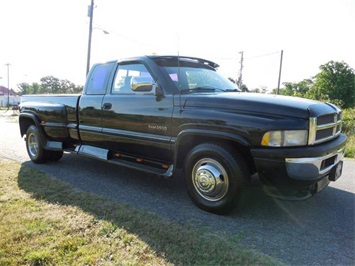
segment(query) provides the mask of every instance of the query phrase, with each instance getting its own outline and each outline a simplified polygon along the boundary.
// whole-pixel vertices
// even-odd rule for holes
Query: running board
[[[158,175],[163,177],[168,178],[172,177],[174,170],[173,164],[167,164],[156,161],[149,160],[124,154],[118,153],[114,153],[106,149],[99,148],[87,145],[80,145],[76,147],[75,152],[80,155],[88,157],[97,159],[121,166],[124,166],[133,169],[149,173]]]
[[[47,140],[44,146],[44,149],[51,150],[62,150],[63,148],[63,143],[61,142],[53,141],[49,141]]]
[[[66,144],[62,142],[55,141],[51,141],[47,140],[44,145],[43,148],[47,150],[61,151],[74,152],[76,146],[75,143],[70,144]]]

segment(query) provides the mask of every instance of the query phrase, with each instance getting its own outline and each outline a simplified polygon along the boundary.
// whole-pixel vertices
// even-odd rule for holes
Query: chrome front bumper
[[[319,176],[324,175],[331,171],[331,169],[337,165],[344,157],[345,147],[343,147],[337,151],[327,155],[321,157],[303,158],[285,158],[286,164],[286,169],[288,174],[291,179],[307,181],[319,178]]]

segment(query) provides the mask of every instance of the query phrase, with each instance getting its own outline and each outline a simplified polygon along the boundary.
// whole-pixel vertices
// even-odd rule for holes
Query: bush
[[[345,155],[347,156],[345,157],[355,158],[355,108],[350,108],[348,109],[344,109],[343,112],[343,126],[342,128],[344,133],[348,136],[348,140]]]
[[[350,108],[348,109],[344,109],[343,112],[343,132],[347,134],[349,137],[351,134],[355,134],[355,108]]]

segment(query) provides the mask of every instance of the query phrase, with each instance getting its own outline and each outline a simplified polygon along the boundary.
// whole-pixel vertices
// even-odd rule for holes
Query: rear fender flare
[[[27,130],[30,125],[34,125],[37,127],[40,137],[40,142],[43,148],[45,148],[46,147],[47,139],[44,132],[43,128],[39,119],[35,114],[27,113],[22,113],[21,115],[20,113],[19,119],[20,133],[22,138],[25,134],[26,134]],[[27,123],[30,119],[31,123]]]

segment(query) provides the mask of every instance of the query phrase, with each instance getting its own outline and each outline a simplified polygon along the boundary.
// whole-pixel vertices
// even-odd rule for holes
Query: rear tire
[[[185,176],[187,185],[188,193],[193,202],[200,208],[210,212],[222,214],[227,213],[236,208],[240,200],[243,189],[249,176],[249,171],[245,162],[238,152],[226,147],[211,143],[205,143],[197,146],[190,151],[185,160]]]
[[[42,148],[42,144],[40,138],[40,134],[37,127],[33,125],[31,125],[28,129],[26,133],[26,146],[27,152],[30,158],[33,162],[38,164],[45,163],[46,161],[46,153],[45,149]]]
[[[40,164],[44,163],[48,161],[51,162],[57,161],[61,159],[63,155],[63,151],[56,151],[48,150],[44,149],[42,145],[39,131],[37,127],[33,125],[31,125],[28,129],[26,133],[26,146],[27,152],[31,160],[35,163]]]

